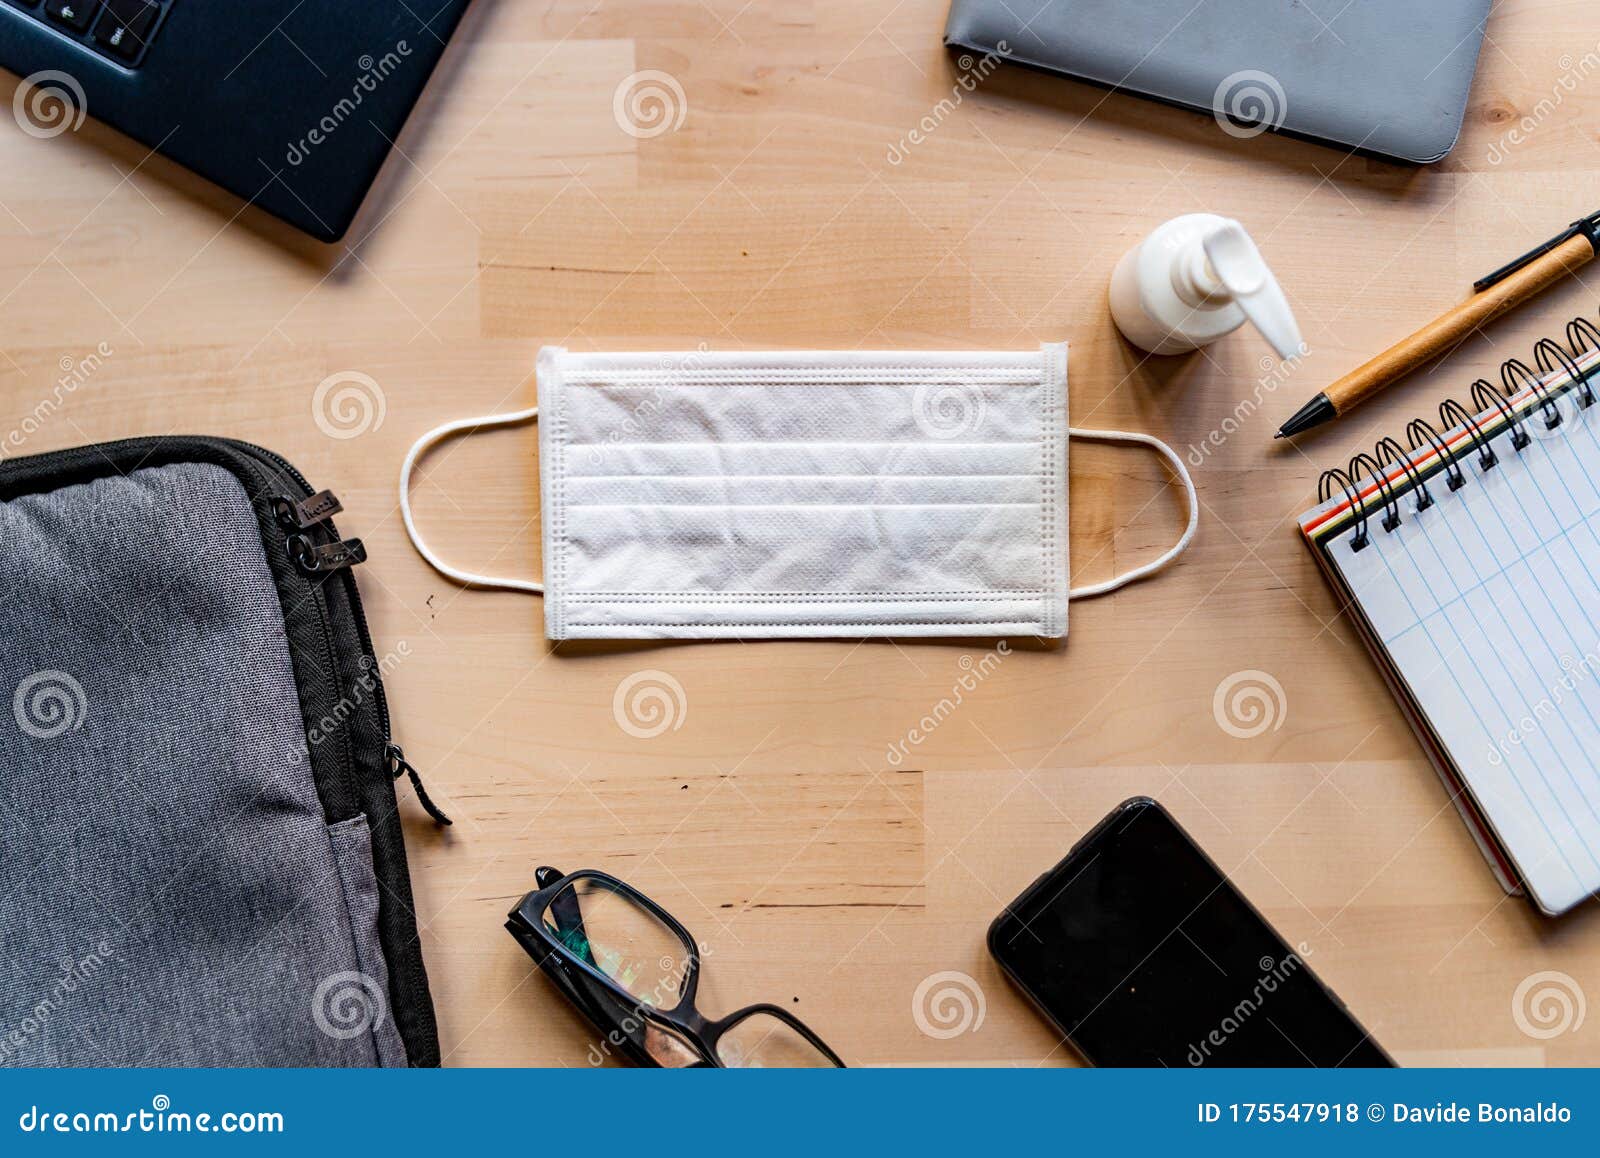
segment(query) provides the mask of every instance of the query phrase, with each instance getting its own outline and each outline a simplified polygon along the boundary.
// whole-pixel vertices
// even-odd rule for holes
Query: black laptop
[[[319,239],[334,242],[344,235],[469,1],[465,0],[0,0],[0,65],[37,86],[66,94],[89,114]]]

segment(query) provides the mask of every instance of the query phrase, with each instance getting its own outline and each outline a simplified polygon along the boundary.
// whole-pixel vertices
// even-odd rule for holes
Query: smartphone
[[[987,943],[998,964],[1089,1063],[1098,1066],[1164,1066],[1369,1067],[1395,1064],[1310,968],[1311,949],[1287,945],[1164,809],[1151,798],[1128,799],[1095,827],[1061,862],[1034,882],[991,924]]]

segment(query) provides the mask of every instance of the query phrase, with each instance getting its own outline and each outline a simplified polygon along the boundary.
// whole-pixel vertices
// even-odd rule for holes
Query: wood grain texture
[[[1588,237],[1580,234],[1567,239],[1549,252],[1469,298],[1336,381],[1324,392],[1341,415],[1423,366],[1449,353],[1463,338],[1582,268],[1596,256]]]
[[[0,127],[0,437],[25,429],[8,455],[172,430],[232,435],[274,447],[345,501],[340,526],[370,547],[360,578],[380,653],[400,655],[387,680],[399,739],[457,825],[442,833],[403,798],[417,905],[448,1064],[589,1065],[594,1038],[500,926],[540,864],[608,869],[634,881],[687,922],[709,949],[703,993],[712,1009],[774,999],[806,1018],[853,1064],[1070,1063],[1071,1053],[995,972],[982,943],[991,916],[1121,798],[1149,792],[1167,804],[1402,1062],[1600,1062],[1600,1015],[1550,1038],[1524,1033],[1511,1003],[1525,977],[1560,970],[1600,1001],[1600,914],[1592,904],[1556,922],[1501,894],[1294,528],[1324,466],[1346,459],[1600,302],[1590,265],[1342,420],[1286,446],[1271,435],[1302,400],[1463,297],[1474,279],[1600,205],[1600,77],[1583,69],[1600,17],[1573,0],[1509,0],[1496,6],[1460,145],[1440,166],[1410,169],[1271,135],[1238,140],[1210,118],[1006,67],[968,91],[940,41],[945,0],[616,0],[474,5],[345,248],[315,246],[94,123],[50,141]],[[1018,347],[1070,339],[1073,421],[1159,434],[1189,459],[1204,509],[1196,546],[1161,578],[1072,609],[1070,638],[1058,648],[1024,642],[897,766],[889,753],[992,645],[903,642],[549,646],[534,598],[457,590],[414,556],[401,531],[394,486],[405,448],[440,421],[528,404],[537,348]],[[1289,294],[1312,352],[1285,367],[1243,331],[1191,357],[1147,358],[1118,339],[1104,302],[1113,262],[1164,219],[1201,209],[1241,218]],[[440,549],[471,569],[539,573],[536,438],[526,428],[450,443],[424,462],[416,513]],[[1158,460],[1133,449],[1072,447],[1073,578],[1088,583],[1152,556],[1181,530],[1183,508]],[[982,1026],[948,1038],[920,1031],[912,998],[927,976],[968,973],[985,997]],[[618,726],[615,690],[638,671],[663,671],[684,690],[674,725],[648,739]],[[614,112],[619,85],[649,69],[681,86],[682,123],[653,136],[626,132]],[[1284,692],[1265,729],[1220,726],[1213,700],[1232,677],[1267,672]],[[347,370],[368,376],[383,405],[341,427],[312,406],[320,382]],[[110,352],[87,382],[62,392],[60,367],[105,343]]]

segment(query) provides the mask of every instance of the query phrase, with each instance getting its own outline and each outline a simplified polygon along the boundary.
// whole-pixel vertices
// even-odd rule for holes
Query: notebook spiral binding
[[[1371,477],[1367,491],[1382,500],[1380,528],[1391,534],[1403,523],[1396,483],[1405,476],[1416,499],[1415,511],[1427,510],[1436,501],[1418,465],[1418,456],[1436,455],[1442,467],[1449,493],[1458,491],[1469,482],[1460,460],[1474,455],[1480,474],[1493,469],[1501,462],[1493,441],[1505,434],[1513,452],[1521,454],[1533,441],[1525,426],[1537,408],[1547,431],[1559,428],[1564,418],[1556,403],[1562,393],[1578,392],[1579,406],[1586,411],[1597,399],[1589,380],[1600,371],[1600,360],[1585,369],[1579,364],[1585,356],[1600,358],[1600,327],[1580,315],[1566,325],[1566,346],[1546,336],[1534,345],[1535,370],[1516,357],[1502,363],[1500,387],[1481,377],[1471,385],[1471,410],[1454,398],[1446,399],[1438,408],[1440,427],[1419,416],[1406,425],[1407,448],[1391,437],[1382,438],[1370,453],[1356,453],[1345,468],[1326,469],[1319,478],[1318,502],[1323,505],[1341,491],[1350,504],[1356,525],[1350,548],[1359,552],[1371,542],[1368,505],[1363,499],[1362,475]],[[1479,417],[1496,410],[1505,423],[1501,429],[1486,433]],[[1453,445],[1439,429],[1447,433],[1461,427],[1467,436]],[[1515,402],[1521,394],[1525,405],[1519,416]]]

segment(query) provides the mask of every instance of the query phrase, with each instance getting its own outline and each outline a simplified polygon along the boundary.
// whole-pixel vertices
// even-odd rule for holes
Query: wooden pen
[[[1519,304],[1591,261],[1600,249],[1600,212],[1578,220],[1561,234],[1474,283],[1474,295],[1434,321],[1357,368],[1314,397],[1281,426],[1276,437],[1290,437],[1342,415],[1376,393],[1437,358],[1478,327]]]

